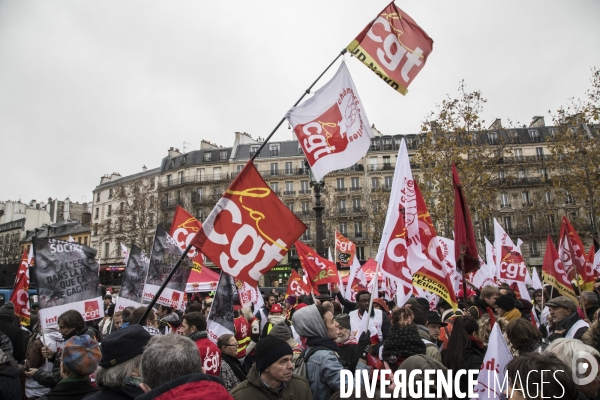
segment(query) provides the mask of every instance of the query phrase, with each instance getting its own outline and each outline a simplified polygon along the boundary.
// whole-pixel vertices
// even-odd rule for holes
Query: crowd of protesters
[[[198,398],[252,400],[269,399],[322,400],[339,398],[341,371],[404,370],[408,372],[427,369],[442,371],[481,368],[493,326],[498,325],[514,358],[507,366],[508,384],[505,398],[524,399],[534,387],[547,393],[564,393],[563,399],[595,399],[599,397],[600,375],[584,385],[577,385],[572,374],[573,359],[581,352],[589,354],[596,363],[591,370],[600,371],[600,350],[599,295],[594,291],[580,293],[581,304],[550,289],[531,291],[532,302],[522,299],[507,285],[468,291],[466,299],[455,309],[442,299],[432,306],[426,299],[411,297],[407,303],[400,306],[380,298],[374,299],[370,316],[371,293],[359,291],[353,303],[334,290],[332,298],[284,296],[274,292],[264,295],[264,306],[242,308],[234,298],[234,331],[220,336],[215,342],[208,336],[207,321],[212,299],[194,294],[184,312],[160,305],[143,319],[145,307],[129,308],[115,312],[112,295],[105,297],[105,316],[102,320],[85,322],[80,313],[70,309],[59,316],[57,328],[41,329],[34,310],[28,327],[21,326],[10,302],[0,307],[0,399],[193,399]],[[540,370],[552,370],[556,379],[545,380]],[[466,393],[468,382],[465,374],[458,383],[461,390]],[[520,381],[519,376],[529,376],[527,381]],[[417,373],[417,382],[425,378]]]

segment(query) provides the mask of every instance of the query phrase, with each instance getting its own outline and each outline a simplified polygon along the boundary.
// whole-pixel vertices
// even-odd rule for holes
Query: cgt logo
[[[84,307],[85,311],[83,315],[84,319],[87,321],[96,319],[100,318],[100,310],[99,305],[97,300],[92,300],[94,301],[87,301],[84,303]]]
[[[598,362],[595,357],[588,353],[583,351],[579,351],[574,356],[571,362],[572,377],[576,385],[583,386],[593,382],[598,376]]]
[[[171,297],[171,307],[178,309],[181,296],[181,293],[176,291],[173,291]]]

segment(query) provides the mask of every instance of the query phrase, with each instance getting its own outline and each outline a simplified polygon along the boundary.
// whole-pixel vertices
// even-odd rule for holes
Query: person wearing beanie
[[[41,385],[46,387],[53,388],[61,381],[62,377],[60,371],[62,349],[55,351],[53,347],[46,345],[41,350],[42,356],[53,363],[51,370],[31,368],[25,372],[26,376],[32,378]],[[62,336],[65,341],[75,336],[87,335],[88,329],[82,316],[77,310],[68,310],[60,315],[57,321],[58,331]]]
[[[498,316],[503,318],[510,322],[516,319],[521,318],[521,313],[515,306],[515,300],[512,296],[508,295],[502,295],[496,299],[495,305]]]
[[[426,346],[419,334],[416,324],[395,324],[392,328],[388,337],[384,343],[382,352],[383,360],[394,372],[402,362],[409,357],[415,355],[426,355]]]
[[[551,342],[556,339],[560,338],[575,339],[580,339],[589,328],[589,324],[580,318],[577,309],[577,305],[575,301],[565,296],[559,296],[547,302],[546,305],[549,310],[548,320],[552,322],[552,326],[549,330],[548,340]]]
[[[24,363],[25,359],[27,344],[27,334],[18,325],[14,325],[15,313],[13,303],[9,301],[0,308],[0,332],[3,332],[7,336],[11,343],[13,348],[13,358],[20,364]]]
[[[304,358],[308,379],[314,400],[328,400],[331,394],[340,390],[340,375],[343,368],[338,356],[339,347],[335,341],[337,337],[337,330],[333,314],[322,306],[310,305],[296,311],[293,318],[293,325],[297,333],[306,343],[307,348]],[[363,333],[358,342],[360,355],[356,370],[363,369],[368,370],[366,360],[370,338],[369,330]]]
[[[98,389],[91,384],[89,377],[97,368],[101,358],[101,353],[99,347],[99,343],[92,339],[87,335],[75,336],[66,341],[62,350],[62,355],[60,367],[60,374],[63,379],[48,393],[39,400],[79,400],[98,390]]]
[[[269,334],[287,342],[293,350],[293,354],[292,361],[294,364],[300,355],[303,349],[296,341],[292,336],[292,332],[290,327],[283,321],[272,328]]]
[[[250,370],[246,379],[230,392],[235,400],[264,400],[280,399],[309,400],[313,399],[308,381],[303,377],[293,374],[294,365],[291,360],[293,355],[292,348],[284,341],[273,335],[268,335],[258,342],[255,349],[255,362]]]
[[[335,340],[339,348],[338,352],[341,364],[342,364],[343,368],[351,371],[355,371],[358,362],[361,355],[358,348],[358,342],[351,334],[351,326],[349,314],[340,314],[335,317],[337,336]]]
[[[285,300],[285,308],[286,320],[291,321],[294,312],[297,304],[297,300],[296,296],[292,295],[289,295]]]
[[[152,336],[140,325],[135,324],[124,329],[116,330],[102,341],[101,349],[102,357],[95,375],[95,384],[102,390],[86,398],[91,400],[114,399],[132,399],[145,392],[140,388],[141,380],[141,361],[144,348]]]

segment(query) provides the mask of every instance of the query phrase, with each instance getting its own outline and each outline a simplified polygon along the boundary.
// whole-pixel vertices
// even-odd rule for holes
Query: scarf
[[[513,310],[505,312],[503,316],[501,317],[503,318],[510,322],[519,318],[521,318],[521,312],[516,308],[513,309]]]
[[[322,346],[327,348],[332,351],[337,353],[339,350],[337,343],[333,340],[329,338],[315,337],[309,337],[311,338],[307,338],[306,343],[308,347],[318,346]]]
[[[469,339],[476,344],[482,349],[485,348],[485,347],[480,339],[474,336],[470,335],[469,334]]]
[[[237,358],[222,352],[221,355],[222,361],[225,361],[231,368],[233,372],[240,382],[242,382],[247,379],[246,378],[246,374],[242,369],[242,367],[240,363]]]
[[[206,331],[196,331],[188,336],[189,338],[195,342],[199,340],[200,339],[209,337]]]

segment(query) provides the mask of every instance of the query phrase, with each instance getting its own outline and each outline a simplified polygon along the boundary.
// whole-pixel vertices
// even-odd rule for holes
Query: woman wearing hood
[[[64,341],[63,337],[57,328],[47,328],[42,331],[37,317],[35,323],[32,315],[33,329],[34,333],[31,337],[27,348],[25,369],[34,368],[44,371],[52,371],[53,363],[46,361],[42,354],[42,350],[44,345],[48,347],[55,353],[63,347]],[[50,388],[42,385],[37,382],[31,377],[27,377],[25,384],[25,392],[27,398],[36,398],[41,397],[49,392]]]
[[[343,368],[337,353],[338,347],[335,341],[337,333],[333,314],[322,306],[310,305],[296,311],[293,317],[293,325],[307,347],[304,360],[306,367],[308,380],[314,400],[328,400],[332,394],[340,390],[340,373]],[[366,349],[370,342],[370,336],[368,331],[362,334],[359,343],[359,351],[361,355],[356,370],[367,369],[366,361]]]

